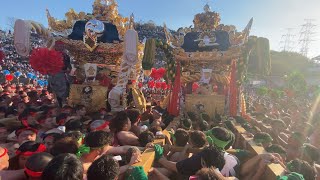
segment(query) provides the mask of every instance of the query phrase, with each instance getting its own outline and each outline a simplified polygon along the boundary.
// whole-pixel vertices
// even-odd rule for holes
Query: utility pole
[[[311,42],[314,41],[313,36],[315,34],[314,29],[317,26],[311,22],[316,21],[313,19],[305,19],[305,23],[302,25],[300,33],[299,43],[301,47],[300,49],[300,53],[305,56],[307,57],[308,55]]]
[[[294,39],[295,35],[292,34],[293,28],[287,28],[287,33],[283,35],[282,35],[280,43],[280,47],[281,51],[286,52],[292,52],[293,50]]]

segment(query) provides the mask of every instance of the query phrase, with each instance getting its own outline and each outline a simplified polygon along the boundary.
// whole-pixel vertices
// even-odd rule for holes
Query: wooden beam
[[[155,154],[154,150],[152,149],[147,149],[142,153],[141,162],[138,163],[133,165],[134,166],[142,166],[146,174],[147,174],[152,167],[154,162]],[[162,133],[168,137],[170,140],[170,136],[169,132],[171,129],[171,128],[175,129],[175,127],[179,125],[180,120],[179,118],[175,118],[168,126],[165,130],[162,131]],[[155,139],[154,142],[154,144],[165,145],[165,139]]]
[[[266,153],[263,147],[259,146],[257,146],[254,142],[252,138],[245,136],[246,130],[239,125],[236,125],[235,128],[237,131],[237,135],[241,135],[240,136],[242,142],[246,143],[246,149],[255,155]],[[155,154],[154,150],[152,149],[147,149],[142,153],[141,162],[133,165],[136,166],[142,166],[145,172],[148,173],[149,171],[152,167],[154,162]],[[269,164],[267,168],[265,173],[263,176],[263,180],[274,179],[279,175],[283,175],[285,171],[283,167],[279,164]],[[169,130],[178,126],[180,120],[177,117],[162,133],[170,138]],[[156,144],[165,145],[165,139],[156,139],[154,143]],[[181,151],[181,147],[178,147],[174,149],[174,151],[176,150]],[[229,153],[233,154],[232,153],[232,149]]]
[[[265,180],[276,179],[277,176],[283,175],[285,174],[285,170],[280,164],[276,164],[272,163],[273,164],[269,164],[263,176],[263,180]]]
[[[152,149],[149,149],[145,150],[142,154],[141,158],[141,162],[135,164],[132,166],[142,166],[146,174],[147,174],[153,165],[155,154],[154,150]]]
[[[245,149],[256,155],[267,153],[263,147],[256,145],[252,138],[247,136],[245,133],[246,133],[246,130],[242,127],[239,125],[235,125],[235,129],[237,130],[237,136],[240,136],[240,140],[244,142],[245,144]],[[275,164],[273,163],[268,165],[265,172],[263,176],[263,180],[276,179],[277,177],[277,176],[285,174],[285,169],[279,164]]]

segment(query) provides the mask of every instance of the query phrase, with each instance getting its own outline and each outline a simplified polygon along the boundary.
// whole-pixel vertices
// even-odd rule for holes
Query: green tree
[[[300,72],[294,71],[287,76],[286,83],[287,88],[291,90],[296,94],[300,94],[300,95],[305,93],[307,89],[307,84],[304,75]]]
[[[308,75],[308,70],[312,65],[312,64],[308,58],[297,53],[291,52],[283,52],[271,51],[272,66],[271,75],[278,76],[282,76],[289,75],[290,73],[294,71],[301,72],[306,76]]]

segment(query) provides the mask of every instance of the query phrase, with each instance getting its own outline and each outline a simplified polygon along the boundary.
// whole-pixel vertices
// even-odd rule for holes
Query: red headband
[[[58,120],[58,123],[56,123],[60,126],[63,126],[65,123],[66,119],[62,119]]]
[[[44,152],[46,151],[46,146],[42,144],[39,145],[37,150],[33,152],[31,151],[22,152],[18,150],[16,151],[16,155],[33,156],[32,155],[34,154]]]
[[[142,117],[140,114],[137,118],[137,121],[141,120],[141,116]]]
[[[7,153],[9,151],[5,148],[4,147],[4,151],[0,156],[0,158],[4,157]]]
[[[49,116],[46,115],[45,117],[37,120],[39,124],[43,124],[47,118]]]
[[[198,180],[199,179],[198,176],[197,176],[193,175],[195,176],[191,176],[190,175],[189,180]]]
[[[108,111],[104,108],[102,108],[98,111],[101,113],[104,111]]]
[[[36,172],[29,169],[25,166],[24,170],[27,175],[31,177],[37,178],[42,176],[42,172]]]
[[[45,120],[46,119],[40,119],[42,120],[37,120],[39,124],[44,124]]]
[[[56,41],[55,44],[56,45],[64,45],[64,42],[60,41]]]
[[[33,131],[36,135],[38,132],[38,130],[34,128],[30,127],[29,126],[27,123],[28,126],[22,129],[17,130],[16,132],[16,136],[18,136],[22,131],[26,130]],[[22,120],[22,124],[24,125],[24,120]]]
[[[29,125],[27,119],[22,119],[21,122],[23,126],[28,127],[29,127]]]
[[[37,113],[35,112],[29,112],[29,116],[30,115],[33,117],[35,117]]]
[[[95,131],[99,131],[104,129],[111,123],[107,121],[105,123],[98,127],[93,129]]]

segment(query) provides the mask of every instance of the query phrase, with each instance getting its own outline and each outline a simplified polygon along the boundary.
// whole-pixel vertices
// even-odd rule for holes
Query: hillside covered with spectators
[[[2,70],[8,70],[13,73],[16,72],[20,72],[21,74],[20,79],[22,79],[27,78],[27,74],[30,73],[35,74],[39,79],[39,77],[44,78],[42,75],[32,69],[29,63],[28,57],[22,57],[19,55],[17,53],[14,46],[14,41],[13,34],[9,31],[8,33],[2,32],[2,34],[0,38],[0,50],[4,51],[5,57],[1,63],[0,61],[1,69]],[[32,33],[31,33],[31,40],[30,38],[31,46],[31,50],[35,48],[42,47],[43,40],[36,34]],[[0,80],[1,82],[4,81],[4,76],[0,76],[2,77]]]

